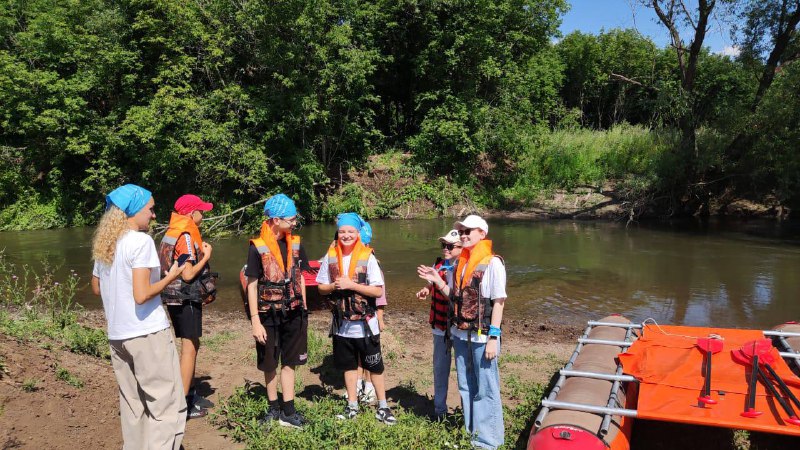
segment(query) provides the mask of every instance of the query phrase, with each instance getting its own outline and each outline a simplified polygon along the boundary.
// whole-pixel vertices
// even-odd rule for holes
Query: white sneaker
[[[358,397],[361,402],[365,404],[371,405],[377,402],[377,398],[375,390],[373,385],[366,385],[358,391]]]

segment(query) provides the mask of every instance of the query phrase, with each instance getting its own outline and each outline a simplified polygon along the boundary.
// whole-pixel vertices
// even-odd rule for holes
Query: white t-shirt
[[[487,267],[486,271],[483,276],[480,288],[482,297],[492,299],[507,298],[506,289],[506,274],[505,267],[501,259],[497,257],[493,257]],[[451,327],[451,335],[455,338],[463,340],[467,340],[469,333],[465,330],[459,330],[455,325]],[[480,337],[477,333],[473,331],[471,341],[477,343],[486,343],[489,337],[483,333]],[[467,269],[464,266],[462,273]]]
[[[452,291],[453,285],[453,276],[455,268],[452,270],[448,270],[446,273],[446,277],[444,280]],[[445,337],[445,331],[435,327],[431,328],[433,335],[438,336]],[[434,285],[430,285],[429,288],[432,292],[435,288],[436,289]],[[453,262],[457,263],[457,258]]]
[[[101,295],[108,327],[108,340],[122,340],[149,334],[169,328],[170,324],[162,306],[160,295],[156,295],[141,305],[137,305],[133,297],[132,276],[134,268],[150,268],[150,284],[160,281],[160,263],[153,239],[145,233],[131,230],[123,235],[117,242],[113,264],[109,266],[96,260],[92,275],[99,278]]]
[[[362,338],[366,336],[364,321],[351,321],[344,319],[336,335],[348,338]],[[367,264],[367,278],[369,286],[383,286],[384,282],[381,270],[374,255],[370,255]],[[321,262],[319,271],[316,278],[317,283],[322,284],[330,284],[334,281],[330,280],[327,257],[323,257]],[[342,267],[340,267],[341,276],[349,276],[349,267],[352,254],[347,256],[342,257]],[[373,335],[378,335],[380,332],[377,316],[373,316],[368,322]]]

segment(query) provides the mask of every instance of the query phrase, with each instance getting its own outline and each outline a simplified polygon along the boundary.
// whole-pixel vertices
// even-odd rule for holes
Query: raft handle
[[[642,324],[627,323],[600,322],[602,321],[588,321],[588,326],[602,326],[622,328],[635,329],[642,329]]]
[[[604,373],[587,372],[583,371],[567,370],[562,369],[558,372],[562,375],[569,377],[578,377],[611,381],[632,382],[636,381],[635,377],[628,375],[620,375]]]
[[[637,410],[618,408],[611,408],[579,403],[546,400],[542,400],[542,405],[552,409],[553,408],[587,412],[597,414],[617,415],[627,417],[637,417]]]
[[[632,346],[633,342],[620,341],[604,340],[599,339],[579,338],[577,342],[584,344],[589,344],[608,345],[621,347],[626,348]]]
[[[772,330],[763,330],[763,334],[766,336],[792,337],[800,337],[800,332],[791,332]]]
[[[788,358],[798,360],[800,360],[800,353],[792,352],[779,352],[780,356],[784,358]]]

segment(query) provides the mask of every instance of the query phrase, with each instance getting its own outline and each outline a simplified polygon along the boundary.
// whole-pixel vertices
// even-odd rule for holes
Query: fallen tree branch
[[[226,223],[228,218],[238,215],[238,217],[232,222],[236,227],[237,232],[241,231],[241,223],[246,210],[258,204],[264,203],[268,198],[263,198],[224,214],[218,216],[203,218],[203,222],[209,224],[204,228],[207,233],[217,228]],[[168,229],[168,224],[159,223],[154,225],[151,229],[153,232],[154,237],[161,235]]]
[[[623,75],[611,72],[610,77],[617,79],[617,80],[632,84],[643,88],[649,91],[654,92],[659,92],[659,89],[652,86],[646,85],[636,80],[627,77]]]

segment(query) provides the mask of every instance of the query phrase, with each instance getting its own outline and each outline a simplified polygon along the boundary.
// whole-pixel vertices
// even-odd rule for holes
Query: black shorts
[[[307,360],[307,338],[308,316],[301,307],[289,312],[284,320],[278,311],[277,316],[281,318],[276,321],[266,313],[259,314],[261,321],[267,331],[267,340],[266,345],[256,342],[257,360],[257,368],[268,373],[277,369],[279,358],[282,366],[291,366],[304,365]]]
[[[202,303],[187,302],[182,305],[167,305],[168,313],[172,322],[176,338],[198,338],[202,336]]]
[[[333,352],[336,369],[344,371],[353,370],[357,369],[360,361],[362,367],[371,373],[380,374],[384,373],[384,365],[382,357],[380,341],[380,335],[376,335],[371,337],[357,338],[347,338],[335,335],[333,337]]]

